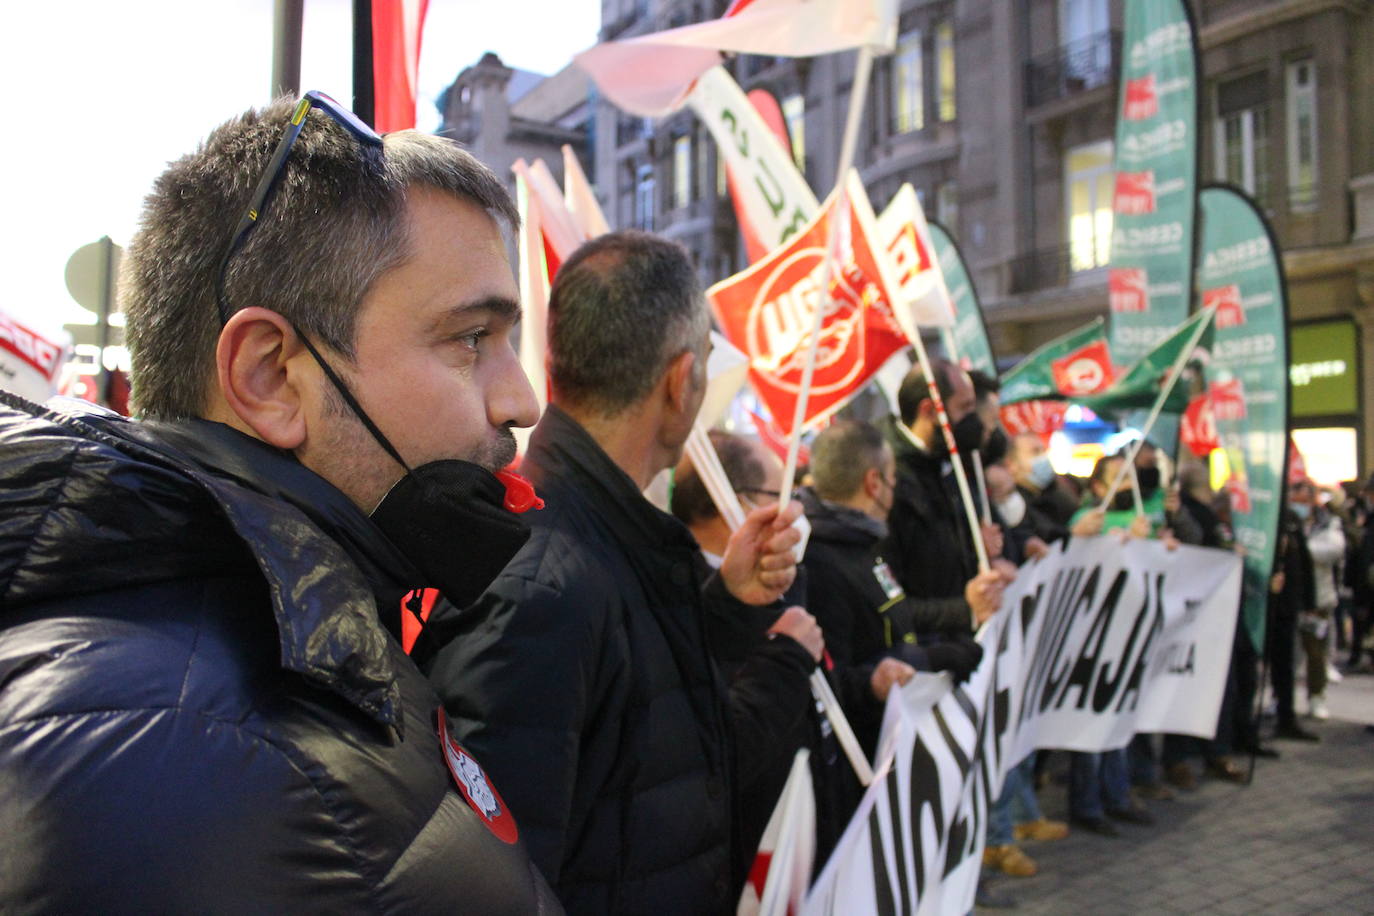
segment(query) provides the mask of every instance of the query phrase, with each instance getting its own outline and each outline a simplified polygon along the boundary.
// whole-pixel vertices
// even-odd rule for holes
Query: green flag
[[[1000,400],[1003,405],[1033,400],[1064,399],[1099,392],[1111,383],[1111,365],[1107,356],[1105,324],[1102,318],[1097,319],[1043,345],[1027,356],[1001,378]]]
[[[1245,626],[1257,651],[1263,648],[1268,590],[1285,493],[1289,402],[1287,328],[1287,303],[1278,247],[1271,230],[1253,202],[1231,188],[1207,187],[1200,195],[1202,239],[1197,285],[1204,304],[1216,310],[1216,331],[1208,371],[1208,392],[1221,449],[1226,456],[1232,528],[1237,543],[1245,549],[1242,600]]]
[[[1198,149],[1197,118],[1198,71],[1195,29],[1185,0],[1124,0],[1119,103],[1115,147],[1114,223],[1108,277],[1111,314],[1110,343],[1113,356],[1126,366],[1145,355],[1189,314],[1193,251]]]
[[[1116,415],[1135,409],[1149,409],[1154,405],[1162,385],[1171,369],[1185,351],[1198,344],[1206,346],[1206,334],[1198,341],[1197,334],[1202,322],[1210,320],[1211,312],[1204,310],[1196,313],[1173,331],[1125,372],[1106,390],[1098,394],[1074,399],[1100,413]],[[1181,414],[1187,407],[1189,399],[1187,387],[1176,382],[1163,405],[1163,410]]]

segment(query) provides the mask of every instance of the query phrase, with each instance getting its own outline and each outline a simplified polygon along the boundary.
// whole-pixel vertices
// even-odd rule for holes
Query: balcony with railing
[[[1030,293],[1042,290],[1102,282],[1105,276],[1103,270],[1109,263],[1107,246],[1080,239],[1078,244],[1070,244],[1032,251],[1009,261],[1008,292],[1012,294]]]
[[[1025,65],[1026,103],[1028,108],[1034,108],[1063,100],[1088,91],[1112,84],[1117,80],[1121,53],[1121,33],[1116,31],[1104,31],[1084,39],[1062,46],[1054,51],[1031,60]]]

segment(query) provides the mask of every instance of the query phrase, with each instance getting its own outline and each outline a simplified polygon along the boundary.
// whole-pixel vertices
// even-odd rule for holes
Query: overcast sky
[[[0,56],[0,84],[8,88],[8,133],[3,154],[6,207],[0,237],[3,271],[0,308],[45,328],[80,319],[82,313],[65,290],[64,267],[73,250],[106,234],[123,244],[135,229],[142,198],[167,162],[193,149],[211,127],[242,109],[269,99],[273,0],[66,0],[6,4],[6,53]],[[439,122],[432,101],[455,76],[487,50],[496,51],[508,65],[546,73],[556,72],[578,51],[594,43],[599,25],[599,0],[430,0],[420,66],[419,127],[432,130]],[[351,97],[351,0],[305,0],[302,87],[322,90],[346,103]]]

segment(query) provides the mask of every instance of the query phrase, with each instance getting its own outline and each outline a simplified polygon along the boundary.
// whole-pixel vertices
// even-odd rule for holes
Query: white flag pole
[[[808,350],[794,412],[790,442],[784,466],[780,492],[784,505],[789,501],[794,482],[798,457],[823,320],[829,305],[831,280],[834,266],[831,256],[840,226],[837,218],[830,223],[819,297],[813,320]],[[847,176],[852,162],[872,65],[873,49],[865,45],[859,50],[835,184],[841,201],[845,201]],[[838,206],[837,210],[848,220],[850,211],[848,206]]]
[[[742,509],[706,430],[696,424],[687,439],[686,450],[720,515],[732,532],[743,524],[744,516]],[[810,681],[813,695],[821,705],[845,753],[862,784],[866,786],[873,780],[872,769],[838,701],[821,671],[817,669],[811,674]]]
[[[991,568],[981,530],[976,523],[977,511],[972,499],[957,448],[944,411],[943,401],[939,398],[938,389],[931,374],[928,362],[922,360],[922,369],[927,379],[933,403],[938,407],[941,427],[945,432],[952,463],[969,522],[971,535],[979,562],[980,572]],[[981,456],[975,449],[972,456],[977,484],[983,497],[983,520],[991,526],[990,498],[986,485]],[[952,328],[942,328],[940,332],[942,341],[950,361],[958,366],[959,356],[956,338]],[[943,286],[945,282],[941,272],[936,280]],[[932,260],[938,264],[934,254],[932,245]],[[922,344],[920,351],[925,352]]]
[[[1145,512],[1143,504],[1143,498],[1138,479],[1137,471],[1133,462],[1129,469],[1129,474],[1130,482],[1133,494],[1133,500],[1135,511],[1137,516],[1144,516]]]
[[[1188,343],[1178,356],[1158,394],[1141,432],[1141,437],[1134,444],[1122,467],[1118,471],[1098,510],[1105,512],[1124,481],[1128,471],[1134,467],[1136,457],[1163,408],[1167,399],[1198,343],[1215,316],[1215,307],[1204,309],[1205,316],[1199,323]]]

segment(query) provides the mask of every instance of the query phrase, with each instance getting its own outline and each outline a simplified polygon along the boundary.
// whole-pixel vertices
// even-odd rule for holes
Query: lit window
[[[954,120],[956,116],[956,78],[954,36],[953,25],[947,21],[940,24],[936,30],[936,55],[938,90],[938,116],[940,121],[945,122]]]
[[[674,139],[674,167],[673,204],[675,208],[685,208],[691,203],[691,169],[692,161],[691,140],[690,136],[684,136]]]
[[[800,171],[805,169],[805,106],[804,97],[800,94],[795,94],[786,98],[782,104],[782,110],[787,127],[794,161]]]
[[[1316,203],[1317,137],[1316,126],[1315,71],[1314,62],[1310,59],[1290,63],[1287,68],[1287,142],[1289,199],[1292,206],[1299,208],[1311,207]]]
[[[1070,149],[1066,157],[1067,228],[1071,270],[1078,272],[1106,266],[1109,260],[1113,218],[1112,209],[1114,188],[1113,141],[1102,141]]]
[[[951,234],[957,235],[958,217],[958,199],[956,182],[948,181],[938,185],[936,189],[937,218]]]
[[[922,33],[917,29],[902,36],[898,43],[892,66],[892,91],[894,132],[901,133],[924,129],[925,122],[923,87]]]

